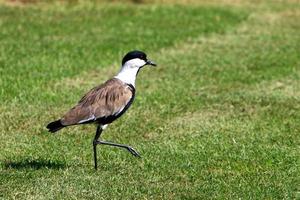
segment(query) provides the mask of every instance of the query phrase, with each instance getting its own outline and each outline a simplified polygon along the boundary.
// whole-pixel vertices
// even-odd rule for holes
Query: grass
[[[300,169],[299,165],[300,97],[299,89],[300,79],[300,26],[298,20],[300,16],[300,6],[293,1],[280,2],[264,1],[242,3],[236,0],[231,6],[228,2],[218,4],[203,3],[174,5],[170,4],[111,4],[103,3],[53,4],[13,6],[0,4],[0,99],[2,103],[0,107],[0,197],[4,199],[209,199],[299,199]],[[59,117],[79,99],[85,91],[114,75],[118,70],[122,55],[132,49],[142,49],[159,64],[158,68],[145,68],[139,75],[137,82],[137,98],[129,111],[104,132],[104,139],[132,145],[142,154],[143,159],[136,159],[123,150],[106,147],[99,147],[100,170],[94,172],[91,141],[96,129],[92,126],[72,127],[53,135],[46,132],[45,124]]]

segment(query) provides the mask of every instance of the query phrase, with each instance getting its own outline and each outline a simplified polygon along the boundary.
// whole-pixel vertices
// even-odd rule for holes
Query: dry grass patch
[[[88,71],[84,71],[78,75],[74,77],[68,77],[54,83],[54,88],[58,88],[56,89],[62,88],[66,89],[68,88],[73,89],[71,88],[79,89],[91,87],[94,87],[113,77],[117,74],[119,69],[118,70],[117,64],[114,64],[108,67],[90,70]]]
[[[300,71],[296,72],[291,76],[275,80],[269,81],[264,81],[258,84],[257,84],[251,89],[246,93],[248,93],[254,96],[267,97],[274,97],[274,98],[283,100],[286,99],[294,99],[300,101]]]
[[[87,1],[79,0],[55,0],[51,1],[51,0],[46,1],[38,0],[0,0],[0,3],[12,6],[22,6],[38,4],[49,4],[53,3],[66,4],[86,4],[87,2],[92,3],[122,3],[145,4],[170,4],[193,5],[202,5],[233,6],[249,6],[254,7],[259,5],[263,5],[268,1],[262,0],[121,0],[91,0]],[[288,0],[289,3],[297,3],[297,0]],[[283,3],[283,1],[278,1],[278,3]]]
[[[188,112],[164,122],[164,125],[152,132],[146,133],[144,137],[151,140],[159,140],[159,138],[167,138],[171,139],[186,137],[197,137],[197,135],[202,134],[209,130],[219,130],[223,128],[227,129],[224,124],[230,125],[229,121],[234,115],[235,111],[232,105],[225,106],[200,110],[197,112]],[[170,133],[167,135],[164,133]]]

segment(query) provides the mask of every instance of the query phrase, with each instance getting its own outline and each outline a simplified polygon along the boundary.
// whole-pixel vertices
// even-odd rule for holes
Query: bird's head
[[[147,60],[147,55],[143,52],[142,51],[134,50],[129,52],[123,57],[122,62],[122,66],[126,66],[132,68],[141,68],[145,66],[145,65],[156,66],[156,64],[152,61],[148,59]]]

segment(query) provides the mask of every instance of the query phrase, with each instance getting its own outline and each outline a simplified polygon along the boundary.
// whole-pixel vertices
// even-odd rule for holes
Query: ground
[[[116,1],[110,3],[102,1],[50,2],[45,3],[9,1],[2,0],[0,4],[0,119],[0,198],[5,199],[236,199],[300,199],[299,181],[300,167],[300,111],[300,4],[298,0],[278,1],[242,1],[238,0],[220,1],[171,1],[128,1],[122,4]],[[119,69],[122,56],[131,49],[145,50],[150,58],[158,63],[158,68],[144,68],[138,75],[136,100],[125,115],[107,128],[103,134],[103,139],[131,145],[141,153],[142,159],[137,159],[124,150],[107,147],[98,147],[99,170],[93,170],[92,141],[95,131],[95,126],[70,127],[55,134],[48,133],[44,125],[58,118],[76,103],[85,92],[116,74]]]

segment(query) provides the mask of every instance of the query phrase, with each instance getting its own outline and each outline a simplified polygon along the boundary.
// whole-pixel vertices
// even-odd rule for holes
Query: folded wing
[[[128,85],[117,79],[114,78],[109,80],[103,84],[90,90],[78,103],[78,104],[65,114],[61,120],[62,124],[65,126],[73,125],[77,124],[90,123],[97,121],[101,124],[105,124],[110,123],[116,119],[124,113],[128,108],[131,104],[134,98],[134,87]]]

